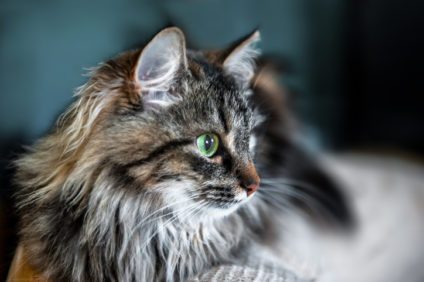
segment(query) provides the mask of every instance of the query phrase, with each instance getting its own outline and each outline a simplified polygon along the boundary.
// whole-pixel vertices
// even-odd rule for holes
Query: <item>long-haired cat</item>
[[[50,281],[179,281],[192,277],[212,266],[234,261],[254,243],[271,242],[274,226],[272,217],[281,217],[285,202],[306,208],[305,196],[311,198],[327,213],[342,222],[349,220],[349,214],[341,195],[332,183],[291,140],[286,117],[278,97],[270,94],[269,86],[255,66],[259,33],[255,32],[226,49],[219,51],[195,51],[186,49],[183,32],[176,28],[167,28],[159,33],[141,50],[126,52],[94,69],[88,82],[78,90],[76,101],[59,120],[54,130],[17,161],[18,207],[20,218],[20,243],[31,266],[38,270],[41,276]]]

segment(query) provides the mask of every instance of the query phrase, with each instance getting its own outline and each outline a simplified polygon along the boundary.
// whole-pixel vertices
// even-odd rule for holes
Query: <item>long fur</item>
[[[173,73],[175,84],[167,89],[167,95],[181,95],[182,99],[169,106],[152,111],[143,107],[143,89],[134,77],[141,50],[125,53],[95,69],[86,85],[78,89],[76,101],[60,119],[53,132],[41,140],[16,162],[18,169],[16,179],[20,189],[17,194],[21,241],[32,265],[39,269],[45,278],[58,281],[182,281],[214,265],[234,262],[254,242],[261,243],[272,231],[271,217],[281,215],[281,199],[290,199],[283,188],[273,190],[274,194],[259,192],[258,196],[249,201],[238,185],[241,172],[251,162],[255,145],[252,140],[258,145],[255,135],[256,117],[246,88],[236,81],[240,78],[226,74],[221,66],[211,60],[211,53],[187,52],[188,65],[182,64],[183,69]],[[222,151],[219,158],[208,160],[197,155],[190,137],[203,132],[222,132]],[[278,142],[286,142],[286,135],[271,131]],[[271,171],[258,165],[264,176]],[[338,194],[330,189],[333,199],[340,200]]]

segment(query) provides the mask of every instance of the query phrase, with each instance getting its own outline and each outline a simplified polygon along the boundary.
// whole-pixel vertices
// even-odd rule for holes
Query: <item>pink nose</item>
[[[240,186],[245,189],[248,197],[253,194],[258,190],[259,186],[260,179],[252,162],[250,162],[245,168],[242,172],[241,170],[239,177],[240,177]]]
[[[256,192],[259,187],[259,183],[254,183],[250,184],[250,185],[246,187],[247,196],[249,197],[251,195]]]

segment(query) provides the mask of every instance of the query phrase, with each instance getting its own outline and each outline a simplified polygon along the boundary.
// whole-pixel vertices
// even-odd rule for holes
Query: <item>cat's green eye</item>
[[[218,149],[219,143],[219,139],[217,135],[212,133],[205,133],[207,134],[203,134],[198,137],[197,138],[197,146],[201,154],[207,157],[211,157],[215,154]]]

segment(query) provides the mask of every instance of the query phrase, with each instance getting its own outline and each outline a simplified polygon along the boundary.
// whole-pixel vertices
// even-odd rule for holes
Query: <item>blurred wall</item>
[[[0,130],[2,137],[21,135],[31,139],[45,132],[57,116],[71,100],[72,90],[87,80],[82,76],[84,69],[93,66],[122,51],[141,46],[159,30],[168,25],[177,25],[185,31],[192,48],[221,48],[256,28],[262,31],[262,48],[264,53],[279,56],[290,68],[284,77],[285,82],[296,95],[298,108],[311,124],[311,132],[316,132],[317,140],[325,139],[332,140],[338,115],[341,110],[339,97],[340,87],[341,38],[344,24],[344,2],[336,0],[309,1],[305,0],[282,0],[265,1],[243,0],[228,1],[224,0],[186,1],[104,1],[97,3],[79,0],[62,3],[58,1],[28,1],[4,0],[1,7],[0,62],[0,82],[2,86],[0,105]]]
[[[342,95],[346,108],[343,118],[344,133],[341,137],[340,143],[348,147],[356,146],[379,147],[393,148],[424,156],[424,108],[423,104],[424,84],[423,76],[424,54],[424,1],[373,0],[363,1],[352,1],[348,1],[347,11],[348,21],[343,62],[343,69],[346,78],[345,85]]]
[[[287,67],[283,79],[293,95],[297,110],[303,121],[308,143],[318,147],[391,146],[422,153],[424,137],[421,125],[424,121],[419,101],[423,88],[420,65],[423,61],[423,20],[421,16],[424,5],[423,1],[373,0],[362,1],[346,0],[268,0],[264,1],[250,0],[135,1],[68,1],[64,3],[57,1],[2,0],[0,7],[0,82],[2,89],[0,95],[0,143],[18,137],[30,141],[47,131],[57,116],[72,99],[72,91],[86,80],[82,75],[86,69],[125,50],[142,46],[158,31],[165,26],[176,25],[185,30],[191,48],[221,48],[256,28],[261,30],[263,52],[280,58]]]

